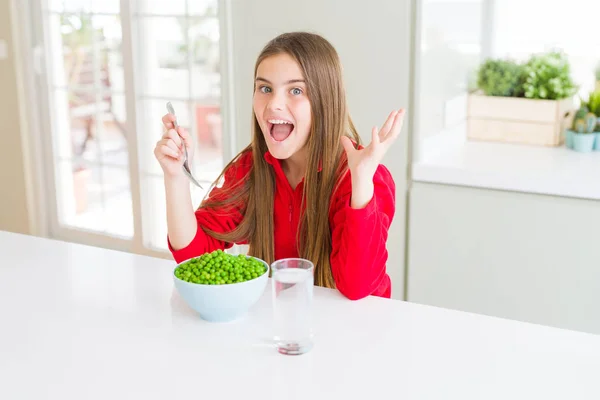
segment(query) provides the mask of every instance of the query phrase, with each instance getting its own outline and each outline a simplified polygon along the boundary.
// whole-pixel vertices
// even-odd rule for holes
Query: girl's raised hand
[[[184,144],[187,148],[191,164],[194,148],[193,147],[189,133],[181,127],[174,129],[175,116],[171,114],[167,114],[162,117],[162,121],[165,128],[165,132],[161,138],[156,144],[154,151],[155,156],[159,163],[166,177],[174,177],[183,176],[182,166],[184,161]]]
[[[372,130],[372,139],[370,144],[366,147],[362,149],[355,149],[352,141],[346,136],[342,137],[342,144],[346,152],[348,160],[348,166],[354,179],[365,179],[372,180],[378,166],[381,162],[385,154],[399,135],[402,127],[405,113],[404,109],[392,111],[380,130],[375,125]]]

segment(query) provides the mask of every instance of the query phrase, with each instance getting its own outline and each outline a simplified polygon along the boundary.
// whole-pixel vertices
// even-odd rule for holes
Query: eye
[[[303,93],[302,89],[298,88],[294,88],[289,92],[294,95],[299,95]]]
[[[263,93],[271,93],[272,89],[270,87],[266,86],[265,87],[264,85],[259,87],[259,91]]]

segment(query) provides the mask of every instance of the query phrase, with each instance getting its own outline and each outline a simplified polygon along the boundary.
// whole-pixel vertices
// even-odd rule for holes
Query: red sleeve
[[[352,209],[350,203],[352,190],[350,173],[346,174],[332,202],[330,217],[332,236],[332,250],[330,261],[333,275],[337,288],[343,295],[352,300],[360,299],[370,295],[390,297],[390,279],[386,272],[386,264],[388,256],[386,245],[389,228],[395,212],[395,184],[391,175],[387,168],[380,164],[374,176],[374,194],[370,202],[363,209]]]
[[[228,232],[236,228],[243,218],[243,213],[241,208],[238,207],[233,210],[225,212],[207,208],[200,208],[194,212],[197,222],[197,228],[196,235],[187,246],[177,250],[174,250],[167,236],[168,247],[177,263],[179,263],[202,254],[219,249],[223,250],[232,247],[233,243],[224,242],[207,235],[201,227],[220,233]],[[244,155],[225,172],[223,186],[213,188],[210,193],[209,198],[220,198],[225,190],[243,182],[245,176],[251,167],[252,163],[251,152]]]

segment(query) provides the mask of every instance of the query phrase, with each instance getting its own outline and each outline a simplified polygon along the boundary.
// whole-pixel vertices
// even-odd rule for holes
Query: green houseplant
[[[488,59],[483,62],[478,71],[477,78],[477,87],[487,96],[521,97],[522,92],[522,81],[524,74],[524,69],[522,65],[512,60]]]
[[[567,137],[566,146],[576,151],[581,152],[589,152],[593,150],[595,143],[596,137],[595,133],[597,121],[597,116],[589,110],[589,109],[586,105],[582,105],[575,115],[575,116],[571,130],[567,130]]]
[[[469,95],[467,132],[469,139],[519,143],[549,146],[557,146],[563,143],[566,128],[571,124],[574,108],[574,97],[577,87],[571,77],[571,67],[565,54],[554,51],[540,54],[533,54],[524,64],[505,59],[487,59],[480,66],[477,73],[477,89]]]
[[[582,104],[589,108],[589,111],[597,115],[598,117],[600,114],[600,90],[596,90],[590,94],[587,102],[582,102]]]
[[[570,65],[564,53],[554,52],[544,54],[533,55],[523,67],[524,78],[522,84],[522,89],[526,98],[537,99],[545,99],[554,100],[567,98],[572,96],[576,93],[577,89],[576,85],[572,82]]]

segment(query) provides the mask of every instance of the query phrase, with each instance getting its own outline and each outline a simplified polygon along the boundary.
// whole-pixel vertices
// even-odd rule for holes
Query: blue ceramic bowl
[[[211,285],[192,283],[180,279],[173,273],[173,277],[175,286],[178,292],[187,304],[199,314],[202,319],[212,322],[227,322],[235,320],[245,315],[248,311],[258,300],[262,295],[266,286],[269,274],[269,266],[265,261],[255,258],[267,267],[266,272],[256,278],[246,281],[237,283],[218,285]],[[188,261],[186,260],[176,266],[178,266]]]

